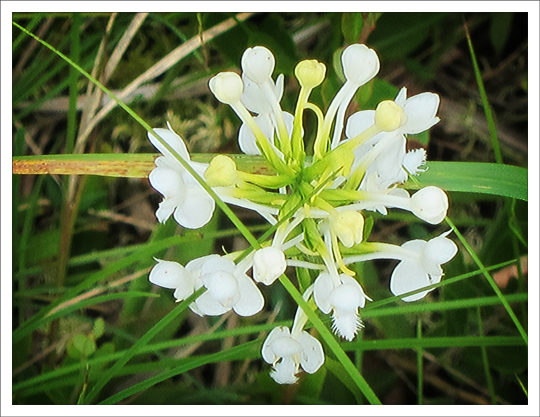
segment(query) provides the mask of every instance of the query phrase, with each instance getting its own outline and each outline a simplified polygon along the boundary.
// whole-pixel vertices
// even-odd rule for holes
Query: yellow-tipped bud
[[[299,82],[303,88],[308,88],[310,89],[316,87],[321,84],[325,77],[326,68],[324,64],[319,62],[316,60],[305,60],[298,63],[295,69],[295,74]]]
[[[394,102],[395,101],[387,100],[379,103],[376,109],[375,118],[375,125],[383,131],[390,132],[395,130],[402,126],[406,123],[407,119],[406,115],[402,107]]]
[[[364,219],[362,215],[358,212],[350,210],[346,210],[340,212],[333,220],[331,224],[333,231],[345,247],[350,247],[361,242],[363,237]]]
[[[218,155],[212,159],[208,167],[204,173],[205,179],[210,187],[224,187],[234,185],[237,180],[237,174],[235,162],[230,157],[223,155]]]

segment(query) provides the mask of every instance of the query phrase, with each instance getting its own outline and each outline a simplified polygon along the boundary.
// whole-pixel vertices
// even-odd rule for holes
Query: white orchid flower
[[[149,180],[152,187],[162,194],[164,198],[156,212],[156,216],[159,222],[164,223],[172,214],[180,226],[192,229],[200,228],[209,222],[212,217],[215,207],[215,203],[213,199],[169,151],[166,147],[162,145],[152,133],[148,133],[149,141],[164,155],[157,158],[155,162],[156,168],[152,170],[149,176]],[[169,125],[169,129],[157,128],[153,130],[174,150],[185,160],[189,163],[196,172],[202,176],[208,165],[190,161],[190,157],[185,144],[181,137],[175,133]]]
[[[314,284],[314,300],[318,307],[324,314],[333,313],[333,330],[339,335],[349,341],[353,340],[359,329],[363,327],[360,319],[358,315],[358,308],[364,308],[366,300],[372,300],[364,292],[360,284],[353,278],[345,274],[340,274],[337,281],[327,272],[324,272],[319,275]]]
[[[428,241],[420,240],[413,240],[405,243],[400,247],[407,251],[401,262],[397,265],[392,274],[390,282],[390,290],[395,295],[399,295],[425,287],[439,282],[444,274],[441,265],[450,261],[456,254],[458,249],[455,243],[446,237],[450,231]],[[414,295],[402,298],[403,301],[409,302],[418,300],[426,296],[429,290],[420,292]]]
[[[260,312],[264,305],[264,299],[260,291],[252,280],[244,273],[237,268],[233,261],[216,255],[209,255],[190,261],[185,267],[175,262],[157,260],[158,264],[150,272],[149,280],[154,284],[169,289],[175,289],[174,295],[178,302],[185,299],[198,289],[204,286],[207,290],[190,305],[191,310],[202,316],[206,315],[215,316],[223,314],[233,309],[239,316],[250,316]]]

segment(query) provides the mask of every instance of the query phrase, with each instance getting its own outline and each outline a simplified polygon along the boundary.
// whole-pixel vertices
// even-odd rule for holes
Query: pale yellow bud
[[[233,72],[221,72],[209,80],[209,88],[217,99],[225,104],[233,104],[239,101],[243,92],[243,82],[240,76]]]
[[[346,210],[340,212],[333,220],[331,225],[334,232],[345,247],[350,247],[361,242],[363,237],[364,219],[362,215],[358,212],[350,210]]]
[[[298,63],[295,69],[295,74],[302,87],[307,88],[312,88],[316,87],[321,84],[325,76],[326,68],[324,64],[319,62],[316,60],[305,60]]]
[[[237,180],[237,175],[235,162],[230,157],[223,155],[218,155],[212,159],[208,167],[204,173],[205,179],[210,187],[224,187],[234,185]]]
[[[401,106],[390,100],[386,100],[379,103],[376,109],[375,118],[375,125],[383,131],[389,132],[394,131],[405,124],[407,120],[406,114]]]

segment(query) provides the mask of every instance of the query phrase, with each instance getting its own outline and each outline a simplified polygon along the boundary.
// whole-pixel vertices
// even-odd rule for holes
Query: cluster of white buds
[[[361,328],[360,311],[370,299],[355,274],[347,265],[374,259],[395,259],[400,261],[390,279],[390,291],[407,302],[424,298],[430,290],[421,290],[440,281],[443,274],[441,265],[451,260],[457,252],[457,246],[444,234],[428,241],[414,240],[400,246],[384,243],[368,242],[364,232],[364,211],[377,211],[385,215],[390,207],[407,210],[422,220],[435,225],[444,221],[448,208],[448,197],[444,191],[434,186],[424,187],[412,195],[400,186],[411,176],[422,172],[426,157],[425,150],[406,151],[407,135],[421,133],[438,122],[439,95],[424,93],[408,98],[404,87],[395,99],[381,102],[376,109],[359,111],[345,120],[346,111],[357,90],[375,77],[379,70],[379,60],[375,51],[364,45],[354,44],[344,49],[341,59],[345,82],[335,96],[325,113],[309,100],[310,92],[324,81],[326,66],[315,60],[301,61],[294,70],[301,88],[294,113],[283,112],[280,104],[284,88],[283,74],[274,79],[275,57],[266,47],[258,46],[245,50],[241,62],[243,73],[221,72],[209,81],[210,90],[220,102],[230,105],[242,122],[238,137],[239,148],[246,154],[263,156],[275,172],[271,176],[240,171],[232,159],[224,155],[216,156],[208,165],[191,161],[184,142],[171,128],[153,130],[168,146],[149,133],[149,139],[162,154],[150,176],[150,184],[165,197],[155,214],[161,223],[172,215],[179,224],[188,228],[200,228],[210,220],[215,207],[213,199],[174,156],[171,149],[187,162],[207,183],[224,202],[256,211],[277,229],[272,239],[235,264],[236,254],[206,256],[189,262],[185,267],[174,262],[160,260],[150,273],[150,282],[165,288],[174,289],[174,297],[180,302],[202,287],[207,290],[189,306],[198,315],[219,315],[232,310],[242,316],[250,316],[262,310],[265,301],[256,283],[270,286],[290,267],[314,269],[319,272],[302,296],[324,314],[332,314],[332,329],[338,335],[351,342]],[[263,343],[262,358],[274,367],[271,375],[279,384],[295,383],[301,367],[307,373],[316,372],[325,361],[321,343],[305,330],[307,315],[299,307],[292,328],[276,327]],[[303,113],[306,109],[314,112],[318,121],[312,149],[305,149]]]

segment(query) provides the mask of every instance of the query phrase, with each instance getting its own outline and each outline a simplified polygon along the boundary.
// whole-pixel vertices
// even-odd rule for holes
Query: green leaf
[[[489,194],[520,199],[526,201],[528,200],[528,169],[520,167],[500,164],[488,163],[460,162],[436,162],[427,162],[427,171],[419,175],[417,178],[421,186],[434,185],[449,191]],[[414,186],[409,188],[418,188]],[[410,185],[410,182],[405,185]]]
[[[76,334],[73,338],[67,349],[69,355],[75,358],[83,358],[88,357],[94,353],[96,349],[96,345],[94,340],[90,337],[86,335],[82,334]]]
[[[358,42],[362,29],[364,25],[364,21],[363,17],[361,13],[342,13],[342,22],[341,26],[342,32],[346,42],[350,44]]]

